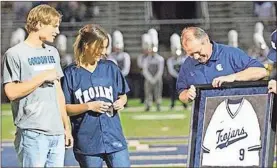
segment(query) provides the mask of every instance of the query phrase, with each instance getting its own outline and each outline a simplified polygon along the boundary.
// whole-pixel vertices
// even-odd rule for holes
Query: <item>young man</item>
[[[14,143],[15,147],[21,167],[62,167],[64,162],[65,145],[71,147],[73,142],[65,106],[65,101],[59,80],[63,75],[60,63],[60,58],[57,49],[44,43],[47,41],[52,43],[54,39],[59,33],[59,26],[61,19],[61,15],[53,8],[47,5],[38,5],[29,12],[27,19],[26,28],[29,34],[26,40],[9,49],[5,54],[3,72],[3,80],[4,90],[11,103],[14,122],[17,128],[16,135]]]
[[[194,100],[196,96],[196,90],[194,86],[196,84],[205,84],[212,83],[212,87],[220,87],[222,83],[238,81],[252,81],[261,79],[267,75],[266,70],[263,65],[256,60],[251,58],[240,49],[228,46],[211,41],[205,31],[200,28],[196,27],[187,27],[182,32],[182,44],[183,48],[188,56],[189,56],[181,67],[177,81],[177,90],[179,94],[179,98],[183,103]]]

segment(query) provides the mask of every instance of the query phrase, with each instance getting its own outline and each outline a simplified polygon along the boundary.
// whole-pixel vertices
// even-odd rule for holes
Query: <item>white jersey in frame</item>
[[[259,166],[259,152],[261,148],[260,128],[257,116],[255,111],[253,107],[250,102],[243,98],[242,99],[236,100],[225,99],[224,101],[219,104],[214,113],[207,128],[203,141],[202,146],[203,151],[202,160],[202,166]]]

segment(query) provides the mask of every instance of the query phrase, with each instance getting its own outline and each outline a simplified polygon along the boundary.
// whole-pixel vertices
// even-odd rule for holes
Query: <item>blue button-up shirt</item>
[[[93,101],[98,101],[113,102],[117,100],[119,95],[126,94],[129,90],[128,84],[117,66],[113,62],[109,61],[100,60],[94,72],[90,72],[81,67],[77,67],[74,63],[64,69],[64,77],[62,80],[62,86],[67,104],[80,104]],[[128,147],[123,133],[118,113],[115,110],[113,115],[105,113],[100,113],[92,111],[88,111],[86,112],[75,116],[71,116],[72,134],[74,138],[74,152],[75,152],[87,155],[93,155],[103,153],[109,153],[119,151]]]
[[[220,76],[224,76],[239,72],[244,70],[250,67],[265,67],[261,63],[254,59],[250,57],[244,52],[241,49],[221,44],[211,41],[212,45],[212,54],[210,58],[207,63],[203,64],[200,63],[196,60],[190,57],[186,59],[186,61],[182,64],[181,69],[179,73],[176,85],[177,91],[180,94],[183,90],[188,89],[190,85],[203,84],[208,84],[212,83],[213,79]]]

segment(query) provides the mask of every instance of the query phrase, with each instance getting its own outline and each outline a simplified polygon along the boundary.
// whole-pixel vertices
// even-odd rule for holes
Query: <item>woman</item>
[[[102,167],[103,161],[105,161],[108,167],[130,167],[129,155],[126,141],[123,134],[119,116],[117,112],[123,109],[127,101],[126,93],[130,90],[119,68],[111,61],[99,59],[106,54],[108,43],[108,36],[104,29],[97,25],[89,24],[80,29],[74,45],[75,62],[64,69],[64,76],[62,84],[66,100],[66,106],[67,112],[70,117],[72,125],[72,131],[75,143],[73,151],[76,159],[79,163],[81,167]]]

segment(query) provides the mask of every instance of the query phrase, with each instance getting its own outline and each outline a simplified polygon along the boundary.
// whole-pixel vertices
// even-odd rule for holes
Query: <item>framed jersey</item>
[[[218,88],[214,88],[210,85],[196,85],[197,93],[197,97],[194,101],[190,127],[190,134],[187,167],[236,167],[272,167],[274,158],[275,132],[276,121],[273,121],[276,117],[273,111],[274,105],[274,94],[268,94],[267,85],[269,81],[256,81],[254,82],[237,82],[225,84]]]

